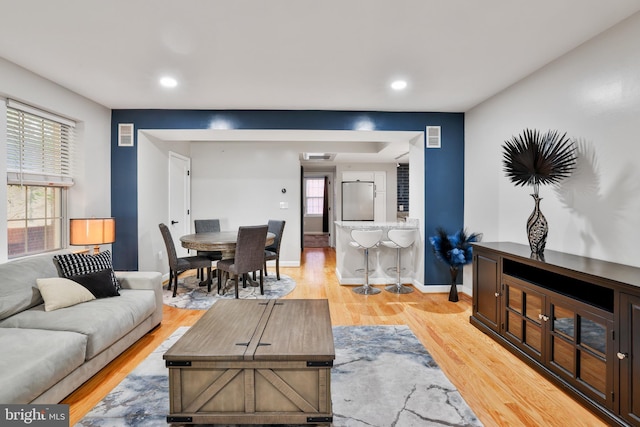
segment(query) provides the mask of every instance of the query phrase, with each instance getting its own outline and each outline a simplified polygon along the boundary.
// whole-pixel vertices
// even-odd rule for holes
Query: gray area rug
[[[333,328],[336,353],[331,383],[334,418],[333,426],[365,427],[481,426],[475,415],[426,350],[407,326],[341,326]],[[188,328],[180,328],[148,357],[90,412],[75,426],[94,427],[117,427],[124,426],[147,427],[165,426],[169,407],[168,386],[168,371],[164,364],[162,356]]]
[[[229,287],[223,291],[223,295],[218,295],[217,288],[217,279],[215,279],[209,294],[206,286],[200,287],[198,278],[194,276],[190,276],[180,280],[176,297],[172,297],[173,289],[168,292],[166,284],[163,289],[163,300],[164,304],[179,308],[206,310],[212,306],[215,302],[221,299],[235,299],[235,288],[229,280]],[[290,293],[296,287],[296,282],[288,276],[281,274],[281,279],[277,280],[275,274],[272,273],[264,277],[264,295],[261,295],[259,287],[248,286],[243,288],[241,282],[239,285],[239,298],[244,299],[276,299],[284,296]]]

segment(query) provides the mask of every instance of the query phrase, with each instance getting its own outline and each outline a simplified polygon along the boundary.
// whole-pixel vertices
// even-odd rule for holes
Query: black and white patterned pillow
[[[116,291],[120,290],[120,285],[115,276],[113,269],[111,255],[109,249],[96,255],[78,254],[69,254],[55,255],[54,258],[61,276],[61,277],[70,278],[73,276],[88,274],[106,270],[110,271],[111,280]]]

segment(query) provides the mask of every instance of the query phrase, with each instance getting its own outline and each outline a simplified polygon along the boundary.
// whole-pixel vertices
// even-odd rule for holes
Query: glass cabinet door
[[[550,328],[549,335],[549,366],[557,373],[594,399],[612,408],[611,394],[613,375],[607,367],[607,361],[612,350],[611,336],[610,332],[613,327],[612,316],[600,316],[596,313],[591,313],[585,309],[586,305],[576,305],[569,302],[559,302],[549,297]]]
[[[551,349],[550,362],[568,375],[573,376],[576,368],[575,349],[575,313],[571,310],[552,304],[552,320],[551,327],[552,331],[551,340]]]
[[[544,303],[544,296],[530,288],[518,283],[514,280],[505,280],[504,287],[505,304],[504,313],[504,335],[513,343],[533,357],[542,361],[543,349],[543,323],[545,317],[543,313]]]

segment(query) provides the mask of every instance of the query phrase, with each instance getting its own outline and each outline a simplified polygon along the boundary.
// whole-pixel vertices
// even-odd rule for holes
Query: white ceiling
[[[640,0],[199,0],[120,0],[98,1],[74,0],[0,0],[0,56],[111,109],[272,109],[465,112],[577,46],[640,10]],[[163,90],[156,82],[165,73],[178,78],[178,87]],[[402,92],[391,91],[388,83],[397,78],[405,79],[409,86]]]

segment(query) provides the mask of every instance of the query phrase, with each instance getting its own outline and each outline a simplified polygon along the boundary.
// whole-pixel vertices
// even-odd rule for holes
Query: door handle
[[[171,225],[177,224],[178,222],[179,221],[171,220]]]
[[[625,353],[618,352],[617,355],[617,357],[621,360],[625,359],[625,358],[629,356],[627,355],[629,354]]]

